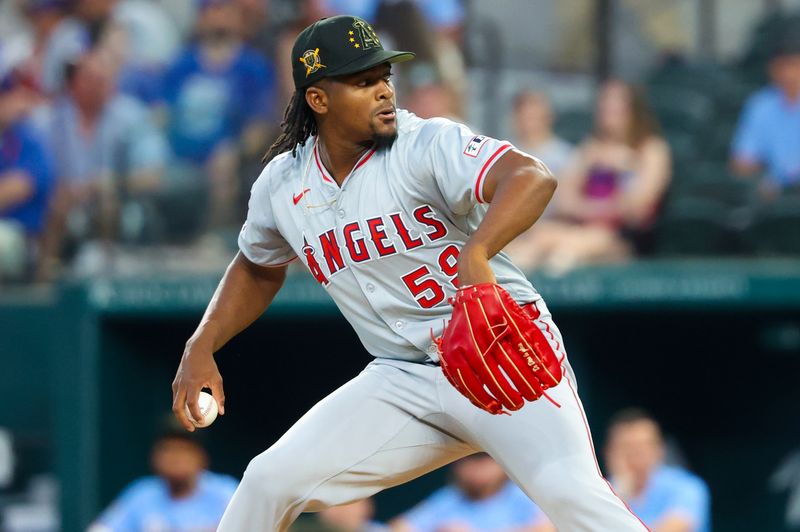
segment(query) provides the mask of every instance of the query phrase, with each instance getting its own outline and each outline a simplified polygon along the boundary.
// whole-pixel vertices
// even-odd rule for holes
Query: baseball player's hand
[[[487,254],[485,250],[477,246],[467,244],[462,248],[458,261],[458,277],[459,285],[464,286],[485,283],[495,283],[496,279],[493,271],[491,268]]]
[[[185,408],[187,404],[194,419],[203,419],[198,403],[199,392],[204,388],[209,388],[219,407],[219,414],[224,416],[224,407],[225,399],[222,378],[214,359],[212,350],[199,343],[190,341],[187,345],[172,385],[173,397],[172,410],[179,422],[189,431],[194,431],[195,427],[187,417]]]
[[[441,367],[449,382],[476,406],[493,414],[498,414],[520,409],[526,400],[533,401],[543,396],[547,397],[546,390],[557,385],[562,377],[561,362],[534,321],[539,312],[533,308],[522,309],[500,285],[491,282],[468,286],[461,286],[452,300],[453,314],[441,338],[437,339]]]

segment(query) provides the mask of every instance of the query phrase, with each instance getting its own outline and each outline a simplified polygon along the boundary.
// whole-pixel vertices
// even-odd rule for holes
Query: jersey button
[[[426,348],[426,353],[430,355],[434,355],[438,353],[438,349],[436,345],[435,344],[431,344]]]
[[[404,325],[404,321],[400,320],[398,320],[395,324],[395,328],[399,330],[403,329]]]
[[[344,218],[346,213],[345,212],[343,209],[339,209],[337,213],[339,217],[340,218]]]
[[[371,283],[367,283],[366,285],[366,289],[369,293],[373,293],[375,289],[375,286]]]

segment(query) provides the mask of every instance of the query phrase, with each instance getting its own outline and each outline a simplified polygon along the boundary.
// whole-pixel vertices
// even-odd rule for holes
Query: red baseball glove
[[[525,400],[532,401],[548,394],[544,391],[557,385],[562,377],[561,362],[542,333],[533,320],[538,317],[538,309],[528,307],[523,310],[500,285],[486,283],[460,288],[453,299],[453,315],[442,336],[435,340],[438,347],[441,367],[449,382],[476,406],[493,414],[507,413],[522,408]]]

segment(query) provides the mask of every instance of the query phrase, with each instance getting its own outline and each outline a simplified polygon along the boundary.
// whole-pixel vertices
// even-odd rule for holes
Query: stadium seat
[[[778,40],[784,35],[790,32],[800,32],[800,11],[790,14],[777,10],[761,20],[754,31],[746,51],[738,64],[738,71],[743,79],[748,83],[760,86],[768,82],[767,73],[765,66]]]
[[[694,161],[698,155],[698,143],[693,133],[679,129],[669,130],[665,129],[663,132],[665,139],[669,145],[671,152],[674,165],[688,165]]]
[[[748,97],[761,88],[761,84],[745,81],[738,71],[736,77],[731,79],[730,82],[716,90],[713,94],[715,104],[719,118],[724,122],[731,122],[735,124]]]
[[[158,197],[158,211],[163,221],[163,237],[166,242],[172,244],[187,244],[200,234],[208,225],[208,191],[200,187],[192,189],[166,192]]]
[[[666,131],[676,131],[697,132],[710,122],[714,114],[714,103],[710,97],[696,90],[677,87],[659,86],[653,86],[649,96],[650,102],[661,124]]]
[[[705,161],[696,163],[687,168],[682,180],[674,182],[674,192],[678,195],[704,198],[717,200],[729,207],[752,207],[757,199],[756,185],[758,180],[742,178],[731,174],[725,162]]]
[[[750,241],[757,252],[766,255],[793,255],[800,256],[800,196],[789,195],[791,196],[782,197],[767,205],[762,206],[759,210],[748,236]]]
[[[720,86],[730,83],[731,72],[717,63],[709,62],[688,62],[682,59],[674,59],[663,64],[648,75],[647,85],[651,88],[661,86],[689,89],[712,95]]]
[[[656,248],[659,255],[715,255],[729,253],[736,250],[735,237],[729,226],[730,209],[721,201],[709,198],[684,196],[671,199],[657,225]]]
[[[708,128],[700,134],[700,138],[697,144],[697,148],[704,159],[720,161],[728,161],[731,150],[731,144],[735,133],[738,116],[732,118],[729,116],[725,118],[716,118],[710,123]]]
[[[556,123],[554,128],[557,135],[568,141],[576,144],[581,142],[591,133],[593,125],[593,115],[591,110],[579,109],[570,109],[558,113]]]

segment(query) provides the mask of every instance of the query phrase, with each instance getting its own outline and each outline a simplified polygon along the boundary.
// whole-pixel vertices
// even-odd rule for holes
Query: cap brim
[[[364,71],[384,63],[399,63],[409,61],[415,57],[415,53],[402,51],[380,50],[362,57],[335,70],[327,72],[325,77],[338,76],[346,75]]]

